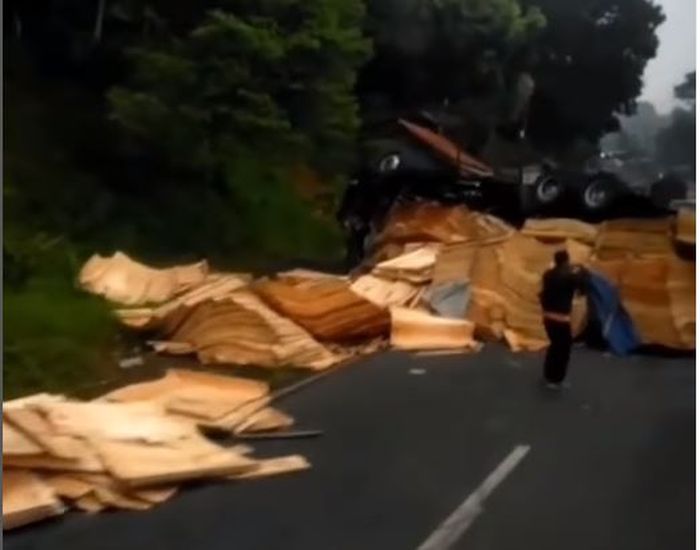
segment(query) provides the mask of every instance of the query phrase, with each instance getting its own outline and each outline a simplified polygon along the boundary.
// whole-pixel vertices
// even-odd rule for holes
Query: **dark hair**
[[[556,252],[555,251],[554,257],[555,265],[557,266],[561,266],[569,262],[569,255],[567,251],[565,250],[560,250]]]

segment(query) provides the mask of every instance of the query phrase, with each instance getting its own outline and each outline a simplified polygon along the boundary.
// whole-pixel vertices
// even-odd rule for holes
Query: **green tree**
[[[548,25],[536,41],[537,61],[534,72],[536,87],[532,100],[528,126],[531,137],[541,148],[563,150],[580,137],[594,143],[605,133],[619,129],[616,114],[629,115],[634,112],[636,99],[641,91],[643,74],[647,61],[655,56],[658,43],[655,30],[665,19],[660,7],[648,0],[522,0],[525,6],[540,9],[547,19]]]
[[[392,116],[403,111],[419,109],[432,104],[454,103],[469,98],[504,98],[513,88],[525,48],[545,23],[539,10],[532,8],[522,9],[518,0],[368,0],[368,33],[374,41],[375,55],[362,71],[358,88],[368,118]]]
[[[114,117],[128,131],[168,159],[215,178],[225,167],[226,160],[253,147],[264,163],[283,158],[303,159],[322,168],[340,170],[348,157],[359,121],[353,90],[357,68],[368,58],[369,44],[362,34],[363,6],[359,0],[269,0],[262,2],[226,2],[210,6],[204,15],[184,27],[176,18],[173,25],[165,16],[166,34],[130,51],[134,70],[128,85],[115,87],[109,95]]]

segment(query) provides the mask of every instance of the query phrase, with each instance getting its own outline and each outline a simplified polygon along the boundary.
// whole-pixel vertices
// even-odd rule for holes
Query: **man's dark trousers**
[[[560,384],[564,379],[566,375],[572,347],[572,339],[571,326],[569,322],[562,322],[549,319],[545,319],[544,323],[547,334],[550,341],[550,345],[547,351],[544,366],[544,377],[547,382],[555,384]]]

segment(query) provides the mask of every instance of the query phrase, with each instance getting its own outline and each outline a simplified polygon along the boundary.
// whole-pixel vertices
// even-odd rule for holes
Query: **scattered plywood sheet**
[[[49,475],[44,478],[45,483],[50,486],[57,496],[70,500],[77,500],[82,497],[90,494],[94,490],[94,485],[74,475],[65,474]]]
[[[377,239],[379,243],[437,242],[447,243],[468,240],[472,229],[472,213],[465,207],[451,207],[429,202],[416,202],[405,204],[398,203],[389,214],[383,231]]]
[[[324,369],[336,363],[339,359],[317,341],[303,328],[274,311],[257,296],[247,291],[239,291],[220,302],[208,301],[198,305],[170,338],[171,342],[188,345],[195,349],[201,363],[251,364],[264,367],[295,366],[316,369]]]
[[[351,345],[334,344],[330,344],[329,348],[333,350],[336,354],[342,355],[349,359],[353,357],[370,355],[387,349],[388,345],[388,340],[384,338],[375,338],[375,339]]]
[[[140,499],[154,505],[163,503],[175,496],[178,491],[178,487],[174,486],[172,487],[161,487],[148,489],[132,490],[131,494]]]
[[[244,421],[235,428],[235,433],[248,433],[279,430],[291,427],[294,423],[293,417],[273,407],[267,407],[252,414]]]
[[[477,255],[478,247],[472,243],[467,242],[463,243],[454,243],[446,245],[440,250],[436,258],[432,278],[432,286],[438,286],[448,283],[469,281],[472,268]]]
[[[682,207],[679,209],[676,217],[675,228],[675,237],[678,242],[689,245],[695,245],[696,239],[696,214],[694,204],[692,208]]]
[[[147,445],[139,443],[119,441],[93,441],[94,446],[104,462],[108,471],[114,478],[130,487],[138,487],[211,477],[219,477],[247,471],[254,467],[254,461],[243,456],[222,448],[201,437],[192,437],[163,445]]]
[[[3,464],[8,467],[30,469],[40,471],[75,472],[96,473],[104,471],[104,466],[101,461],[92,450],[79,440],[84,452],[79,459],[68,459],[56,457],[48,454],[37,456],[3,456]]]
[[[483,244],[499,242],[508,238],[514,231],[512,227],[495,217],[474,212],[463,206],[449,206],[428,202],[398,203],[388,215],[384,229],[378,238],[378,243],[383,247],[392,244],[423,242],[451,243],[468,242]]]
[[[671,255],[663,257],[629,258],[622,264],[616,264],[618,282],[622,303],[634,323],[643,344],[658,345],[673,349],[695,349],[695,310],[694,306],[695,288],[695,267],[693,262],[685,262]]]
[[[390,260],[385,261],[378,264],[372,269],[372,274],[376,276],[391,280],[401,280],[416,284],[423,284],[428,282],[432,279],[433,271],[440,246],[433,244],[428,244],[417,249],[403,254]]]
[[[473,289],[478,289],[489,290],[495,292],[499,292],[502,286],[501,273],[502,258],[504,248],[508,241],[482,246],[477,249],[472,265],[471,272],[469,278]]]
[[[79,283],[84,290],[102,296],[113,302],[125,305],[137,305],[164,302],[179,293],[203,282],[208,274],[208,264],[204,261],[192,264],[163,269],[152,268],[138,262],[121,252],[117,252],[109,258],[94,254],[84,265],[79,275]]]
[[[313,270],[303,269],[294,269],[283,272],[277,273],[277,278],[298,281],[302,281],[310,279],[329,279],[347,280],[347,276]]]
[[[3,445],[2,452],[4,456],[35,456],[44,454],[47,451],[21,431],[16,428],[10,423],[3,420],[2,427],[3,432],[2,437]]]
[[[387,333],[389,324],[389,317],[386,311],[351,290],[349,282],[333,279],[310,279],[296,283],[282,280],[266,280],[258,282],[254,288],[261,298],[275,310],[309,331],[313,336],[323,341],[349,341],[361,338],[371,338]]]
[[[120,321],[126,326],[133,329],[150,331],[157,330],[162,334],[172,334],[187,317],[195,306],[207,300],[219,301],[224,300],[234,292],[247,286],[253,280],[249,274],[227,273],[209,274],[205,281],[185,293],[178,296],[159,306],[148,308],[133,308],[116,310],[116,314]]]
[[[452,349],[456,348],[477,349],[478,345],[473,338],[474,330],[474,323],[466,320],[446,319],[422,312],[405,308],[391,308],[392,323],[391,344],[394,348],[409,350],[436,349]]]
[[[51,488],[46,484],[35,474],[28,471],[3,468],[3,478],[2,482],[3,496],[2,500],[3,514],[3,529],[8,530],[61,514],[66,510]]]
[[[3,410],[14,409],[25,407],[28,405],[32,405],[50,402],[66,401],[66,397],[63,395],[43,393],[39,393],[3,402]]]
[[[94,494],[88,494],[76,500],[73,504],[79,509],[89,514],[95,514],[105,510],[106,506],[100,502],[100,501]]]
[[[669,294],[671,311],[676,331],[684,349],[695,349],[696,341],[696,275],[695,262],[684,261],[679,258],[673,257],[670,261],[667,283],[667,289]]]
[[[411,302],[420,291],[420,287],[409,282],[384,279],[373,275],[362,275],[352,283],[351,288],[354,292],[379,307],[384,308],[395,306],[405,306]]]
[[[575,219],[557,218],[550,218],[546,219],[530,219],[526,221],[520,233],[523,235],[549,241],[562,241],[570,239],[591,245],[595,243],[598,233],[598,227]]]
[[[105,509],[113,508],[117,509],[143,511],[152,508],[153,504],[137,498],[132,497],[117,490],[112,486],[97,485],[94,490],[94,497],[103,505]]]
[[[37,405],[50,423],[55,434],[78,437],[89,440],[97,438],[106,440],[133,441],[148,443],[163,443],[189,437],[196,432],[196,427],[191,423],[182,421],[165,415],[162,407],[155,403],[149,402],[121,403],[97,402],[66,402]]]
[[[300,455],[289,455],[287,456],[257,460],[253,469],[242,473],[229,476],[230,479],[238,480],[245,479],[256,479],[260,478],[280,475],[309,469],[311,465],[306,458]]]
[[[253,401],[248,402],[221,418],[206,422],[199,422],[202,426],[225,431],[235,431],[238,427],[254,414],[264,409],[271,401],[271,397],[267,395]]]
[[[670,217],[661,219],[631,219],[613,220],[605,222],[601,225],[595,247],[594,254],[599,260],[611,260],[624,258],[656,256],[665,256],[672,253],[672,221]]]
[[[147,342],[153,349],[157,353],[162,353],[172,355],[188,355],[196,353],[196,349],[192,344],[184,342],[178,342],[154,340],[151,340]]]
[[[4,456],[6,461],[12,461],[12,465],[30,467],[44,462],[52,468],[72,464],[80,470],[94,471],[102,469],[98,461],[93,459],[89,450],[83,441],[75,437],[58,433],[41,411],[32,407],[12,407],[4,410],[4,419],[15,427],[45,450],[48,456]]]
[[[491,290],[478,288],[473,288],[467,312],[467,319],[475,324],[475,335],[479,340],[488,341],[498,341],[502,339],[504,331],[506,327],[506,306],[505,301],[502,295]]]
[[[501,275],[502,283],[501,293],[504,299],[506,312],[506,324],[509,329],[521,335],[522,338],[543,341],[547,340],[542,319],[542,312],[538,297],[541,289],[542,276],[548,268],[552,266],[553,255],[556,250],[563,247],[556,245],[547,245],[533,238],[517,235],[506,244],[503,250]]]
[[[177,492],[177,487],[161,487],[149,489],[126,489],[116,483],[113,479],[106,475],[96,474],[75,474],[71,475],[61,474],[45,478],[45,482],[61,497],[74,502],[78,507],[83,508],[77,501],[89,496],[88,507],[93,503],[92,499],[100,504],[102,508],[112,508],[132,510],[145,510],[162,503],[173,497]]]
[[[269,394],[269,388],[266,383],[246,378],[215,375],[214,374],[177,369],[170,369],[163,377],[157,380],[127,386],[109,393],[101,398],[102,400],[127,402],[148,401],[160,404],[167,410],[199,420],[214,421],[232,412],[244,404]]]

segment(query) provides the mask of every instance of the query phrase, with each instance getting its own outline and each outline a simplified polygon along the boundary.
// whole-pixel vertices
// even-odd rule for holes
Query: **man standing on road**
[[[553,389],[559,389],[566,375],[572,346],[571,315],[573,299],[576,292],[584,291],[583,280],[584,270],[579,266],[572,266],[567,252],[562,250],[555,253],[554,258],[555,266],[544,273],[542,281],[542,290],[540,294],[540,300],[543,311],[544,324],[550,343],[545,359],[543,376],[548,388]]]

